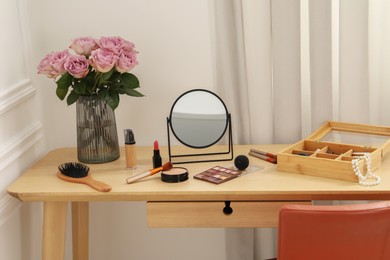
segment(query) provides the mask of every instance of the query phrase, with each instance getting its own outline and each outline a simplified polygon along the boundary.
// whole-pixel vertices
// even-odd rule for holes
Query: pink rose
[[[85,56],[81,55],[70,55],[67,59],[65,63],[65,67],[66,71],[74,77],[77,78],[82,78],[86,76],[88,74],[89,70],[89,62],[87,58]]]
[[[38,66],[38,74],[42,74],[47,76],[50,78],[55,78],[60,75],[64,74],[66,71],[64,67],[64,63],[65,63],[68,56],[70,55],[66,49],[65,51],[57,52],[53,52],[47,55],[43,58]]]
[[[40,62],[37,68],[38,70],[38,74],[42,74],[47,76],[50,78],[55,78],[58,74],[58,73],[53,67],[50,63],[50,59],[52,55],[52,53],[48,54],[40,61]]]
[[[91,54],[92,50],[99,48],[95,39],[91,37],[80,37],[75,39],[74,39],[72,44],[68,47],[74,50],[77,54],[87,56]]]
[[[137,60],[136,53],[132,51],[123,51],[119,56],[119,58],[116,63],[116,70],[121,73],[123,73],[129,71],[135,67],[138,63]]]
[[[118,55],[120,54],[124,46],[128,44],[124,42],[126,41],[120,37],[101,37],[98,42],[98,44],[100,47],[101,48],[114,53]]]
[[[64,67],[64,65],[67,59],[70,55],[68,51],[69,50],[63,50],[65,51],[51,53],[53,54],[51,55],[50,59],[50,63],[55,70],[57,71],[57,75],[61,75],[65,73],[66,71]]]
[[[130,51],[134,51],[135,45],[134,43],[126,40],[122,40],[124,41],[123,48],[123,50]]]
[[[91,64],[95,69],[95,70],[99,71],[103,73],[110,71],[115,65],[118,59],[118,55],[110,51],[103,49],[98,49],[91,52]]]

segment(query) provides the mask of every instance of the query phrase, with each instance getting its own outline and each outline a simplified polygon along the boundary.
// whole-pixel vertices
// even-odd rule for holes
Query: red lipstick
[[[154,143],[153,158],[152,156],[153,164],[153,168],[157,168],[162,166],[162,159],[160,155],[159,145],[157,140],[155,140]]]

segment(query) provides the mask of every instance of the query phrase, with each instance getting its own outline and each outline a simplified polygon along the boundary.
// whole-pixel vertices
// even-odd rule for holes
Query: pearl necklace
[[[368,153],[362,153],[363,154],[362,156],[358,156],[354,159],[352,161],[352,167],[355,173],[359,180],[359,184],[363,186],[374,186],[379,184],[381,180],[381,178],[377,175],[371,172],[371,155]],[[366,163],[366,167],[367,171],[365,176],[363,176],[360,170],[359,165],[359,161],[360,159],[364,159]],[[373,179],[372,181],[368,181],[368,179]]]

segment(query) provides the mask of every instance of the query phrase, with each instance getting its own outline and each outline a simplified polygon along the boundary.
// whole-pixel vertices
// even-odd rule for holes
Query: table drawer
[[[278,227],[278,215],[280,207],[286,204],[311,204],[311,201],[258,202],[254,201],[244,202],[226,202],[222,201],[210,202],[147,202],[147,209],[148,223],[149,227]]]

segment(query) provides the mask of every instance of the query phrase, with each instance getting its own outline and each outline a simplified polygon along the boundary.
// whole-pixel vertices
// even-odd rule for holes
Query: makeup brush
[[[126,180],[128,184],[132,183],[138,180],[142,179],[146,177],[151,176],[158,172],[162,171],[166,171],[171,169],[173,166],[171,162],[168,162],[163,165],[163,166],[156,168],[153,169],[146,172],[141,173],[131,177],[127,178]]]
[[[85,184],[97,190],[102,192],[106,192],[111,191],[112,187],[102,182],[93,179],[89,173],[89,167],[83,164],[75,162],[69,162],[67,163],[61,164],[58,168],[57,176],[61,179],[65,181]]]

